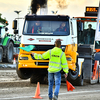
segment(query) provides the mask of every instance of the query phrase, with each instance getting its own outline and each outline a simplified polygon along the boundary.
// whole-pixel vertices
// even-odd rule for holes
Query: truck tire
[[[30,79],[30,83],[38,83],[36,82],[44,83],[44,75],[38,74],[33,74]]]
[[[22,68],[18,69],[18,64],[17,62],[16,71],[18,76],[22,79],[27,79],[31,77],[32,73],[32,69],[26,68]]]
[[[81,77],[79,77],[75,80],[69,80],[69,83],[70,81],[72,85],[77,86],[83,86],[84,82],[84,78],[83,80],[82,75],[79,76]]]
[[[70,79],[74,80],[78,78],[79,71],[79,67],[77,63],[76,66],[76,70],[75,71],[71,70],[70,69],[68,75]]]
[[[70,84],[73,84],[75,86],[83,86],[84,82],[84,80],[83,75],[84,77],[83,73],[84,75],[83,70],[82,68],[82,74],[75,79],[76,80],[70,79],[68,76],[68,81],[72,83]]]
[[[3,49],[4,48],[0,47],[0,62],[2,62],[3,54]]]
[[[13,54],[14,52],[13,48],[14,46],[12,42],[11,41],[8,45],[7,50],[7,58],[6,56],[7,62],[12,62],[13,58]]]
[[[3,60],[3,62],[6,62],[11,63],[13,60],[13,55],[14,51],[13,48],[14,46],[12,42],[9,42],[9,43],[6,49],[6,56]]]

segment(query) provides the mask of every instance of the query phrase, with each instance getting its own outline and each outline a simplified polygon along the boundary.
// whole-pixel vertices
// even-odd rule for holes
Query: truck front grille
[[[53,48],[55,46],[53,45],[35,45],[35,48],[31,51],[46,51]]]
[[[35,62],[36,65],[47,66],[48,66],[49,62]]]

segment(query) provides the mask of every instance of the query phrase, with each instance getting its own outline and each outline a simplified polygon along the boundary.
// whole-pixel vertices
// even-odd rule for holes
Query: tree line
[[[0,23],[4,24],[6,27],[8,24],[8,20],[7,22],[6,18],[3,18],[1,17],[2,15],[0,12]]]

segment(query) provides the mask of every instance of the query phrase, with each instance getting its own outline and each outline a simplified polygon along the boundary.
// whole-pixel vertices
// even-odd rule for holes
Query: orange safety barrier
[[[66,81],[67,89],[67,91],[74,91],[72,90],[76,88],[70,83],[71,82]]]
[[[98,66],[97,61],[95,61],[94,68],[93,69],[92,80],[98,79]]]

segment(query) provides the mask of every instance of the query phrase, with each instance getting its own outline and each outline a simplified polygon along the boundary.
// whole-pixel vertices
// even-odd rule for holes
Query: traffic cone
[[[31,98],[42,99],[44,98],[40,97],[40,85],[38,81],[37,86],[35,94],[35,95],[36,96]]]
[[[16,59],[14,57],[13,64],[16,64]]]
[[[66,81],[67,89],[67,91],[74,91],[72,90],[76,88],[70,83],[71,82]]]

